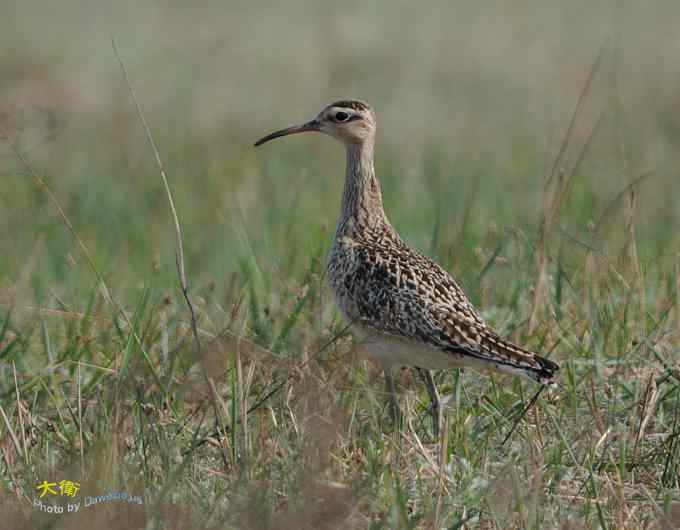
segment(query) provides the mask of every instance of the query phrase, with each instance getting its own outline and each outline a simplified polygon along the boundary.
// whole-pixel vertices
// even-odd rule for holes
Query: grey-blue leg
[[[438,437],[441,423],[441,402],[439,394],[433,379],[431,371],[420,368],[416,368],[420,377],[425,383],[431,402],[430,409],[433,421],[433,433],[435,437]]]
[[[388,395],[390,410],[390,414],[396,427],[398,425],[401,417],[401,412],[397,397],[395,384],[391,369],[385,369],[384,372],[385,376],[386,388]]]

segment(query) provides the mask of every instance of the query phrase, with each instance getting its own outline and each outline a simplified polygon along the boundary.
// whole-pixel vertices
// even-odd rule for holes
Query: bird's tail
[[[554,377],[559,368],[558,364],[535,353],[520,347],[500,337],[494,333],[488,333],[482,341],[484,348],[490,355],[489,361],[493,363],[498,371],[524,376],[547,386],[555,386]]]
[[[540,368],[534,370],[536,380],[541,383],[550,386],[555,385],[554,378],[555,372],[559,371],[559,364],[538,355],[533,355]]]

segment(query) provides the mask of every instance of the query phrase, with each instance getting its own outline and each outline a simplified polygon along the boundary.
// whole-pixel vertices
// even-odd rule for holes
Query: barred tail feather
[[[551,360],[535,355],[534,358],[539,365],[541,369],[535,370],[536,380],[544,384],[550,385],[554,384],[553,378],[555,374],[559,369],[559,365]]]

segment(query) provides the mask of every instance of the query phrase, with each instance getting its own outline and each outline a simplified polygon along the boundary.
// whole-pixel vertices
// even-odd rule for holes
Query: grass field
[[[667,529],[680,527],[680,174],[679,72],[676,3],[593,5],[589,2],[435,3],[426,12],[415,3],[270,4],[121,2],[98,5],[67,1],[55,12],[37,3],[12,3],[0,24],[7,45],[0,52],[0,249],[0,529],[94,528],[375,529]],[[545,393],[501,445],[538,387],[518,379],[453,370],[435,375],[449,401],[444,436],[433,439],[426,390],[407,368],[398,377],[404,424],[391,425],[378,366],[358,357],[324,283],[324,264],[339,208],[344,159],[340,146],[319,136],[294,137],[254,150],[252,142],[269,131],[313,117],[323,106],[340,97],[365,98],[378,112],[377,172],[381,179],[387,213],[406,241],[450,270],[496,330],[561,364],[558,388]],[[174,221],[159,171],[110,41],[113,35],[159,149],[181,222],[190,299],[196,307],[200,348],[196,343],[176,270]],[[37,491],[39,483],[77,481],[77,496]],[[47,507],[76,503],[77,513],[46,513]],[[133,500],[92,500],[109,492],[126,492]]]

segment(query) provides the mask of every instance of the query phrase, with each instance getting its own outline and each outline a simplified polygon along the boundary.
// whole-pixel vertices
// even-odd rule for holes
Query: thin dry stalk
[[[160,351],[161,361],[163,365],[166,365],[169,359],[169,342],[168,323],[168,319],[167,310],[164,308],[162,308],[159,313],[159,327],[161,332],[160,347]]]
[[[113,424],[114,428],[110,437],[111,441],[110,450],[108,455],[109,459],[109,466],[105,468],[103,473],[106,483],[110,483],[114,478],[116,472],[119,468],[119,453],[120,439],[119,439],[121,430],[118,428],[121,424],[121,419],[120,400],[116,398],[114,402],[114,407]]]
[[[636,205],[635,187],[631,185],[626,203],[625,215],[625,223],[626,239],[621,258],[629,265],[625,268],[632,273],[637,290],[635,294],[638,299],[639,318],[628,319],[632,326],[638,325],[636,331],[640,337],[645,336],[645,308],[643,282],[636,242],[636,234],[634,220]],[[630,168],[628,150],[626,145],[624,115],[624,106],[622,102],[620,75],[620,47],[617,46],[615,56],[615,66],[616,70],[613,80],[615,85],[614,91],[616,110],[616,119],[620,161],[620,171],[626,181],[630,180]],[[630,292],[629,297],[634,294]]]
[[[676,300],[675,301],[676,333],[676,337],[680,338],[680,252],[678,252],[676,256],[675,271]]]
[[[241,358],[240,340],[237,339],[235,351],[236,373],[241,429],[241,473],[243,478],[249,479],[248,438],[248,430],[247,417],[248,413],[246,388],[244,382]],[[246,323],[244,318],[241,331],[239,337],[243,334],[243,325]]]
[[[213,378],[206,376],[207,382],[211,392],[213,408],[215,413],[217,425],[215,433],[220,441],[219,443],[222,453],[223,462],[226,470],[229,468],[229,458],[226,443],[226,428],[223,416],[220,412],[220,404],[222,409],[226,410],[226,404],[223,403],[216,388]],[[206,438],[196,446],[200,445],[208,439]]]
[[[116,371],[110,368],[78,360],[79,361],[67,360],[64,362],[72,364],[76,364],[91,368],[103,371],[107,373],[114,374]],[[62,363],[55,363],[54,368],[60,367]]]
[[[61,425],[67,425],[59,403],[55,395],[47,384],[43,381],[41,381],[42,388],[47,392],[55,407],[55,409],[59,418]],[[64,397],[64,401],[68,407],[69,406],[68,401],[63,390],[58,387]]]
[[[19,390],[16,368],[14,360],[12,363],[14,380],[15,384],[15,390],[17,406],[19,420],[21,431],[23,447],[23,452],[26,462],[26,463],[30,464],[30,458],[29,453],[27,447],[25,431],[25,425],[24,425],[22,409]]]
[[[441,512],[445,491],[445,475],[447,470],[448,444],[449,422],[449,416],[445,413],[443,420],[443,429],[440,443],[439,468],[437,490],[437,497],[434,514],[434,523],[433,527],[436,529],[441,527]]]
[[[637,432],[635,438],[635,443],[633,453],[633,461],[636,460],[639,444],[644,437],[646,427],[650,420],[655,410],[659,394],[653,374],[650,374],[648,383],[645,394],[643,406],[640,412],[640,420]]]
[[[596,74],[600,68],[609,40],[603,43],[586,79],[585,83],[581,91],[559,150],[548,174],[544,176],[545,180],[542,196],[542,217],[537,245],[536,262],[537,278],[532,299],[532,307],[528,323],[528,331],[531,335],[536,327],[541,309],[545,306],[547,270],[549,256],[547,244],[562,203],[566,200],[573,174],[582,160],[603,119],[603,113],[601,113],[595,125],[591,131],[579,154],[576,164],[567,172],[563,167],[566,151],[574,133],[577,118],[581,114]],[[557,178],[556,184],[552,181]]]
[[[561,185],[557,185],[555,197],[552,207],[553,209],[550,215],[550,226],[552,227],[555,221],[558,217],[559,212],[562,206],[566,201],[573,182],[573,176],[578,170],[590,148],[604,121],[605,112],[601,110],[594,125],[590,131],[578,154],[576,161],[570,169],[566,178],[560,180]]]
[[[592,65],[571,117],[569,125],[559,151],[555,159],[548,176],[548,181],[556,176],[559,167],[563,160],[568,145],[573,134],[577,118],[581,112],[585,104],[587,95],[589,93],[596,74],[599,70],[609,43],[609,39],[606,39],[599,49],[598,54]]]
[[[112,323],[112,318],[91,314],[87,314],[74,311],[27,305],[25,309],[37,312],[40,316],[55,316],[82,321],[83,320],[92,320],[98,322]]]
[[[646,335],[644,324],[645,307],[643,282],[636,242],[636,234],[634,221],[636,206],[636,200],[635,189],[631,188],[628,194],[624,216],[626,239],[621,255],[621,260],[624,271],[629,270],[633,277],[633,282],[636,288],[628,291],[627,301],[624,307],[628,305],[634,298],[638,298],[638,318],[630,318],[628,321],[630,326],[634,326],[634,331],[640,338]],[[645,356],[647,349],[643,344],[641,352],[641,355]]]
[[[537,324],[539,311],[543,304],[546,280],[546,264],[547,260],[546,243],[548,229],[547,224],[547,216],[544,214],[539,233],[539,239],[537,247],[536,264],[538,275],[534,289],[532,301],[532,307],[528,323],[528,334],[532,334]],[[547,201],[545,198],[548,192],[544,191],[543,210],[545,212],[547,208],[546,205]]]
[[[503,447],[508,440],[516,429],[519,424],[536,402],[538,398],[542,392],[546,387],[545,385],[541,385],[528,404],[524,409],[507,434],[503,440],[499,447]]]
[[[593,230],[594,234],[599,235],[601,234],[604,223],[613,213],[617,208],[623,199],[630,193],[631,189],[644,181],[649,177],[656,175],[656,169],[654,168],[640,174],[619,191],[607,204],[603,210]]]
[[[412,418],[408,418],[407,422],[408,430],[408,435],[404,431],[403,438],[403,442],[412,446],[416,449],[427,462],[430,467],[433,471],[439,468],[432,458],[431,454],[424,446],[413,425]]]
[[[139,119],[145,132],[146,137],[152,149],[160,174],[172,213],[176,235],[176,261],[181,289],[191,314],[191,322],[197,349],[200,353],[200,341],[197,326],[197,322],[195,310],[188,293],[189,288],[186,277],[184,259],[182,231],[173,197],[168,181],[164,166],[149,126],[143,113],[132,84],[131,83],[127,69],[119,53],[116,43],[115,38],[112,38],[112,44],[114,53],[118,61],[122,71]]]
[[[23,453],[22,448],[16,435],[2,406],[0,404],[0,413],[7,428],[13,443],[18,454],[23,458],[24,454]]]
[[[596,256],[592,250],[587,249],[585,253],[583,268],[580,276],[581,280],[580,284],[583,295],[582,299],[584,303],[582,307],[585,316],[584,321],[591,322],[596,311],[594,307],[594,301],[600,299],[600,269],[596,260]]]
[[[85,469],[84,462],[84,451],[83,436],[82,413],[82,395],[81,380],[81,365],[78,361],[77,370],[77,379],[78,401],[79,432],[80,451],[81,465],[81,469],[83,473]]]

